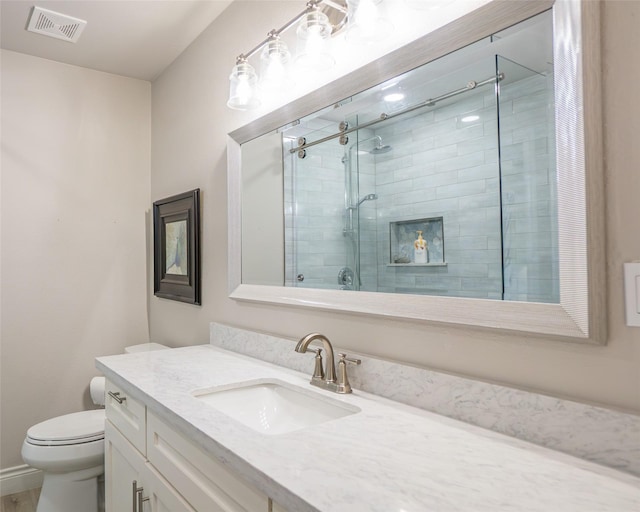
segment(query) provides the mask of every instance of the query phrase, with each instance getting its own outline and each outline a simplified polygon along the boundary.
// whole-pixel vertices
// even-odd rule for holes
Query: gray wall
[[[1,468],[23,465],[20,450],[28,427],[42,420],[94,406],[87,397],[90,378],[98,374],[94,364],[95,356],[121,353],[126,345],[148,342],[146,268],[150,202],[150,82],[117,76],[3,50],[1,63],[2,143],[2,202],[1,407]]]

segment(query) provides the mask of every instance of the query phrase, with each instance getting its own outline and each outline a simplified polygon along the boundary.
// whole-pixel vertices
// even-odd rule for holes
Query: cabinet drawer
[[[146,407],[140,402],[129,396],[120,388],[108,380],[106,383],[106,391],[105,406],[107,419],[123,434],[125,438],[143,454],[146,454]]]
[[[213,458],[205,453],[189,440],[169,427],[149,411],[148,418],[147,456],[149,461],[176,489],[196,510],[203,512],[255,512],[268,510],[268,497],[242,480]]]

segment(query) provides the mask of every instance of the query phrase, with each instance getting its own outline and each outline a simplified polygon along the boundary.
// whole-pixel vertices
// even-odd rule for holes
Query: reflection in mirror
[[[495,0],[335,81],[228,134],[229,235],[229,296],[233,299],[465,327],[495,329],[580,342],[606,342],[606,297],[602,149],[599,1],[536,0],[509,2]],[[258,168],[273,163],[256,177],[245,173],[247,164]]]
[[[243,283],[285,286],[559,303],[557,198],[554,141],[553,39],[551,10],[410,71],[243,145],[243,208],[259,207],[254,216],[243,210]],[[257,253],[251,249],[265,235]]]

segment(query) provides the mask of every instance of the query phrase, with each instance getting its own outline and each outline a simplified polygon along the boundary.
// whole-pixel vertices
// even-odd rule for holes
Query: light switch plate
[[[627,326],[633,326],[640,327],[640,262],[624,263],[625,302],[626,316],[626,322]]]

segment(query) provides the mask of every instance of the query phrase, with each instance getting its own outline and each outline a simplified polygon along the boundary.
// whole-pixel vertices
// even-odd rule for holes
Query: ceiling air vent
[[[38,7],[34,6],[27,29],[29,31],[43,35],[60,39],[74,43],[78,40],[86,24],[86,21]]]

